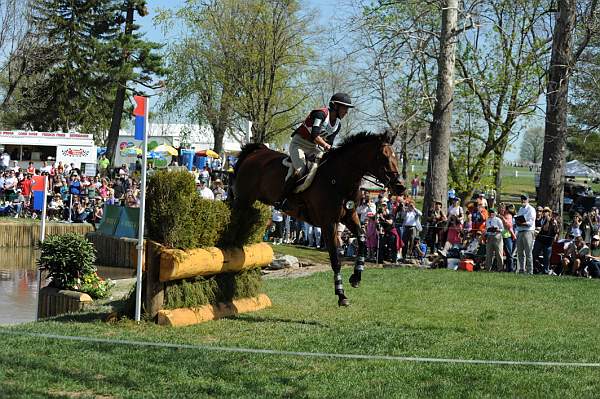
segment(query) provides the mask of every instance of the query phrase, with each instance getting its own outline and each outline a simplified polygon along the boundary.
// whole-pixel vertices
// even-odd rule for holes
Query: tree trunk
[[[408,159],[407,144],[405,140],[402,145],[401,151],[402,161],[402,178],[405,183],[407,180],[408,174],[407,170],[408,164]]]
[[[106,156],[112,167],[121,124],[127,85],[127,80],[123,73],[121,73],[118,82],[113,108],[111,124],[106,142]],[[133,30],[134,14],[134,5],[132,1],[128,1],[124,35],[127,36],[131,35]],[[120,69],[123,69],[129,56],[128,51],[125,47],[122,51],[121,65]]]
[[[539,204],[557,210],[561,210],[566,152],[568,98],[568,84],[572,63],[572,51],[571,44],[576,12],[576,0],[558,0],[558,6],[559,10],[553,35],[553,40],[546,100],[547,105],[546,114],[544,145],[540,178],[540,187],[545,188],[539,192]]]
[[[442,2],[442,23],[440,43],[440,52],[438,58],[438,70],[436,96],[436,101],[433,113],[433,120],[432,124],[428,166],[423,209],[425,215],[435,201],[441,201],[444,211],[446,207],[449,160],[449,147],[453,101],[456,37],[458,0],[446,0]]]
[[[493,169],[494,173],[494,182],[496,193],[495,203],[498,204],[501,202],[502,176],[502,170],[504,155],[506,151],[508,144],[508,136],[500,143],[499,143],[494,151]]]

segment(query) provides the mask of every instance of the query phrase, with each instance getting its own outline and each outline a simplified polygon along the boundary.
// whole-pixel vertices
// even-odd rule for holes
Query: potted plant
[[[47,272],[48,286],[39,292],[41,296],[39,313],[40,317],[45,317],[82,309],[86,304],[94,299],[105,298],[110,294],[110,290],[114,284],[109,280],[104,280],[98,276],[97,269],[94,264],[96,257],[93,244],[80,234],[74,233],[69,233],[62,235],[51,235],[38,245],[41,253],[38,263],[41,271]],[[56,297],[63,297],[57,301]]]

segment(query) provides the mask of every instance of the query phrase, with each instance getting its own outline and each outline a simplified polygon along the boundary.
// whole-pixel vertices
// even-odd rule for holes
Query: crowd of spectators
[[[14,160],[11,165],[2,167],[5,160],[3,153],[0,157],[0,216],[10,216],[16,218],[40,218],[40,211],[34,209],[32,184],[34,176],[48,176],[47,203],[47,215],[50,220],[58,221],[100,223],[104,213],[104,205],[118,205],[130,207],[140,207],[140,178],[141,166],[138,162],[134,167],[124,164],[117,168],[109,168],[108,158],[102,156],[98,162],[98,173],[89,177],[73,164],[65,165],[61,162],[43,162],[37,168],[31,161],[25,169]],[[194,168],[191,172],[195,178],[199,195],[208,199],[224,200],[228,197],[223,183],[219,177],[227,174],[221,168],[220,162],[213,162],[214,169],[206,165],[201,171]],[[174,159],[169,167],[179,167]],[[148,174],[155,173],[150,163]]]
[[[450,189],[445,213],[441,202],[437,202],[424,214],[417,208],[413,195],[392,196],[386,191],[373,198],[365,191],[356,209],[366,234],[367,257],[372,261],[398,263],[415,263],[432,267],[456,267],[459,260],[472,259],[477,270],[531,274],[568,275],[591,277],[600,277],[600,214],[596,208],[584,214],[574,213],[570,224],[564,228],[560,213],[552,209],[532,206],[527,195],[521,195],[519,209],[514,204],[500,203],[494,209],[495,193],[492,189],[481,193],[465,204]],[[274,209],[272,223],[267,237],[276,244],[283,243],[306,245],[317,248],[322,246],[320,229],[287,216]],[[338,243],[342,255],[355,256],[357,251],[356,239],[339,224],[338,229]],[[420,184],[416,181],[411,186],[411,193],[419,194]]]

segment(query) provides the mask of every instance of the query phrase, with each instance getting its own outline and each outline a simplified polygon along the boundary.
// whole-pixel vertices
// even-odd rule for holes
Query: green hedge
[[[215,246],[240,246],[261,242],[266,227],[271,216],[269,207],[258,202],[246,210],[236,210],[232,212],[227,204],[221,201],[207,200],[200,198],[196,191],[194,179],[191,174],[185,171],[170,172],[166,171],[161,171],[154,174],[149,180],[147,194],[146,220],[149,238],[172,248],[188,249]]]
[[[172,309],[190,307],[196,307],[208,304],[216,304],[220,302],[229,302],[235,299],[254,297],[263,292],[262,289],[262,282],[260,269],[255,269],[236,273],[228,273],[220,274],[209,277],[199,277],[181,280],[168,283],[165,292],[165,309]]]

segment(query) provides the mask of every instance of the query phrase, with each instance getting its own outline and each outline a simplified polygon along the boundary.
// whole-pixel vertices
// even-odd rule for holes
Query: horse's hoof
[[[350,277],[349,282],[353,288],[358,288],[360,285],[360,281],[361,281],[360,277],[359,277],[354,274],[353,273]]]
[[[350,301],[346,298],[339,298],[338,302],[338,306],[343,307],[341,306],[345,307],[350,306]]]

